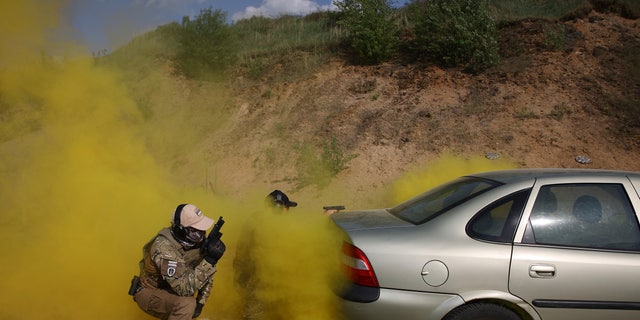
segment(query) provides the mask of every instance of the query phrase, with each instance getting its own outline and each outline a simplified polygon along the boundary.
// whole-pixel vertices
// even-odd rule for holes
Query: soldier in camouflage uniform
[[[226,249],[220,240],[215,249],[199,250],[205,238],[206,230],[212,226],[213,220],[203,215],[198,208],[190,204],[182,204],[177,207],[174,213],[171,226],[163,229],[149,242],[143,247],[143,257],[139,264],[140,268],[139,285],[134,291],[134,299],[140,308],[147,313],[157,318],[174,320],[195,318],[200,315],[203,307],[210,295],[213,281],[213,276],[216,271],[215,265]]]

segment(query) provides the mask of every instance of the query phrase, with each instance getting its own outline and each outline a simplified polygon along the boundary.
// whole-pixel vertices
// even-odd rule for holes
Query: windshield
[[[388,210],[394,215],[406,221],[416,224],[420,224],[425,222],[461,203],[500,184],[498,182],[469,177],[462,177],[448,183],[441,185],[396,206]]]

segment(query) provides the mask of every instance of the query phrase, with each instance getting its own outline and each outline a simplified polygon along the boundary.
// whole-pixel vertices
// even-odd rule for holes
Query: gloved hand
[[[200,303],[197,303],[194,313],[192,317],[192,318],[196,318],[199,317],[202,311],[204,305]]]
[[[222,240],[219,240],[214,243],[206,243],[204,247],[203,246],[204,259],[211,264],[215,266],[218,261],[223,255],[226,249],[226,247]]]

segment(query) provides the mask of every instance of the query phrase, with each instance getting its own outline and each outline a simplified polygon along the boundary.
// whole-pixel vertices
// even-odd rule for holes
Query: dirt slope
[[[551,22],[539,20],[523,21],[501,28],[501,42],[503,60],[501,65],[477,75],[465,73],[460,70],[396,62],[375,66],[353,66],[341,61],[332,61],[308,78],[290,83],[264,83],[237,91],[231,124],[212,134],[212,138],[202,146],[207,160],[217,164],[210,170],[217,184],[226,186],[227,192],[240,193],[249,185],[275,186],[288,190],[296,189],[296,161],[301,148],[312,145],[319,149],[322,143],[334,139],[347,155],[357,155],[331,183],[344,185],[352,192],[371,198],[374,191],[410,168],[426,164],[444,152],[466,157],[495,153],[521,167],[579,167],[639,170],[638,152],[640,145],[637,118],[615,108],[634,107],[640,96],[640,21],[592,11],[587,15],[562,22]],[[548,41],[552,30],[563,30],[563,35],[554,48]],[[590,164],[577,163],[576,156],[585,156],[592,160]]]

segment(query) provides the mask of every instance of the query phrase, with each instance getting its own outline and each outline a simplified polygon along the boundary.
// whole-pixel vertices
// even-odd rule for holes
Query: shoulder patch
[[[176,272],[177,266],[177,262],[175,261],[168,261],[167,271],[166,271],[168,276],[174,276]]]
[[[183,271],[184,271],[184,267],[183,263],[173,260],[162,259],[161,267],[161,271],[162,275],[170,277],[180,277]]]

